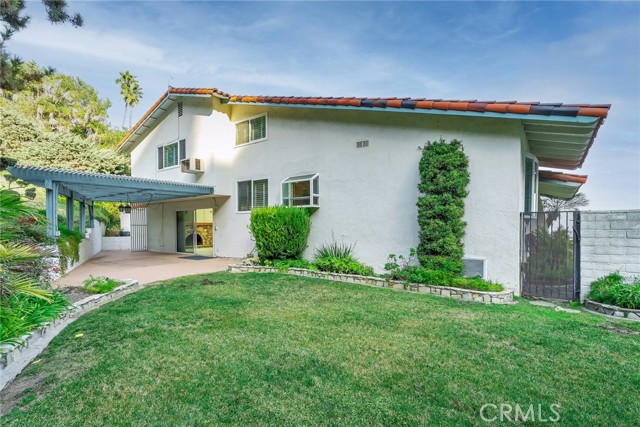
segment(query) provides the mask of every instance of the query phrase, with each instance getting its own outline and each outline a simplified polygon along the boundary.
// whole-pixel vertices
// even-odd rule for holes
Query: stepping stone
[[[530,301],[530,304],[534,305],[539,306],[554,308],[556,307],[556,304],[549,302],[545,301],[533,300],[535,301]]]

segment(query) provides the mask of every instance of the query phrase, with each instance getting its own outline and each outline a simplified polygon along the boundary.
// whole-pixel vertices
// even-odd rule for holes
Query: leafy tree
[[[465,199],[468,194],[467,188],[470,180],[468,169],[468,158],[463,150],[462,142],[458,140],[447,142],[442,137],[439,141],[429,142],[424,146],[419,166],[420,178],[418,188],[421,194],[418,201],[419,245],[417,249],[418,260],[423,267],[433,270],[445,270],[460,275],[463,270],[462,258],[464,253],[463,240],[466,224],[463,220]]]
[[[94,88],[79,78],[58,74],[52,74],[33,81],[24,86],[23,90],[14,94],[11,101],[11,106],[33,120],[44,130],[69,132],[87,138],[98,138],[109,129],[107,123],[107,111],[111,104],[108,99],[101,99]],[[25,75],[30,71],[24,70]]]
[[[123,98],[125,105],[125,109],[122,126],[124,129],[125,125],[127,112],[127,108],[130,108],[130,114],[129,127],[131,127],[131,117],[134,106],[138,104],[142,96],[142,91],[136,76],[132,75],[128,70],[124,72],[121,72],[116,82],[121,88],[120,92]]]
[[[2,79],[0,89],[0,93],[8,97],[12,97],[14,93],[24,89],[27,84],[39,81],[46,76],[54,74],[56,70],[51,67],[40,67],[34,61],[24,62],[17,56],[0,56],[0,79]]]
[[[6,108],[0,107],[0,157],[9,157],[17,160],[19,164],[24,165],[44,166],[114,174],[129,174],[129,159],[109,148],[101,148],[94,141],[61,131],[53,132],[46,132],[39,129],[19,114]]]

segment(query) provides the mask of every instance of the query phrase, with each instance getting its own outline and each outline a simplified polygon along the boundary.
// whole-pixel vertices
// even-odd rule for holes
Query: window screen
[[[243,181],[238,183],[238,211],[249,211],[251,208],[251,181]]]
[[[252,208],[264,207],[268,206],[268,180],[259,180],[253,181],[253,203]]]
[[[183,139],[180,141],[165,145],[158,148],[158,169],[166,168],[178,165],[179,161],[186,159],[186,141]]]

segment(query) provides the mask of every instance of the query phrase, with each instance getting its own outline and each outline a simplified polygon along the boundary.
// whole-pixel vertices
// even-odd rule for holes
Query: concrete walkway
[[[147,252],[131,252],[127,250],[120,251],[102,251],[88,261],[54,282],[54,287],[80,286],[84,280],[92,276],[104,276],[117,279],[132,279],[137,280],[142,284],[188,275],[224,271],[229,264],[240,263],[242,259],[230,258],[211,258],[194,260],[186,259],[187,254]]]

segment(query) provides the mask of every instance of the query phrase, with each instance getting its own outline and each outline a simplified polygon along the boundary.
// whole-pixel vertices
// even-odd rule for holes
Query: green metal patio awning
[[[568,200],[574,197],[584,183],[586,183],[588,177],[585,175],[569,174],[561,171],[547,170],[539,170],[539,191],[540,195],[546,196],[559,199]]]
[[[59,184],[59,194],[84,202],[95,201],[106,201],[139,203],[188,197],[214,195],[214,187],[205,185],[175,182],[118,175],[114,175],[30,166],[14,166],[8,168],[10,173],[20,179],[38,186],[47,188],[47,181]]]
[[[115,175],[31,166],[13,166],[8,168],[9,172],[17,178],[46,189],[46,210],[48,235],[53,237],[58,235],[58,195],[67,197],[67,229],[73,228],[74,222],[74,199],[80,202],[79,218],[80,231],[84,232],[85,205],[89,207],[89,215],[90,225],[93,221],[93,201],[104,201],[147,204],[159,201],[201,196],[214,196],[214,187],[203,185]]]

